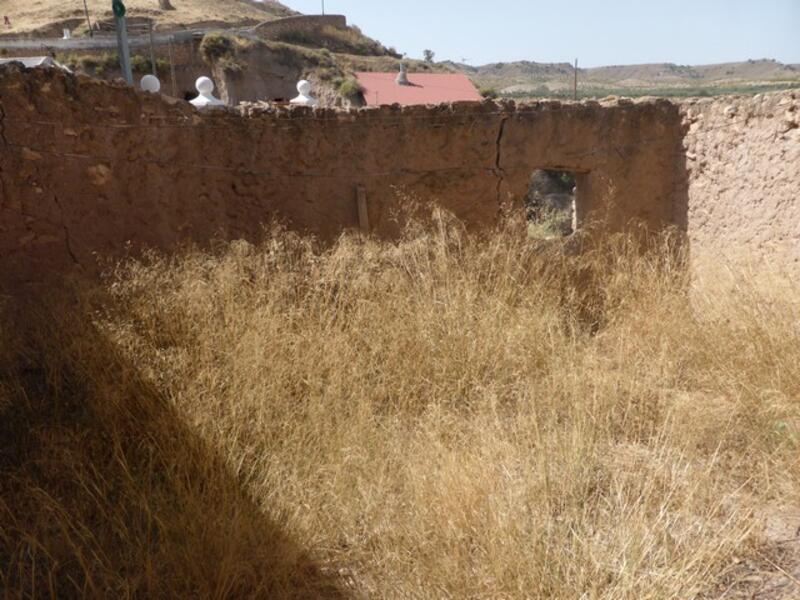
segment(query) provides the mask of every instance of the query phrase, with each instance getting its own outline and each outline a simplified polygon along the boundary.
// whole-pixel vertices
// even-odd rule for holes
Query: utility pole
[[[115,17],[119,56],[121,69],[124,77],[129,85],[133,86],[133,80],[128,39],[127,34],[125,14],[126,10],[122,0],[112,0],[112,9]]]
[[[574,76],[574,100],[577,101],[578,99],[578,60],[576,57],[575,61]]]
[[[92,25],[90,20],[88,8],[87,4],[87,0],[84,0],[85,17],[89,31],[89,36],[93,38],[93,32]]]
[[[322,8],[322,15],[325,15],[325,4],[324,0],[321,0]]]
[[[152,74],[157,77],[157,68],[154,49],[153,25],[152,21],[148,21],[149,44],[150,48],[150,55]]]
[[[168,52],[170,64],[170,71],[172,90],[172,96],[177,98],[177,93],[176,74],[172,50],[172,42],[174,38],[172,34],[169,39],[168,46]]]

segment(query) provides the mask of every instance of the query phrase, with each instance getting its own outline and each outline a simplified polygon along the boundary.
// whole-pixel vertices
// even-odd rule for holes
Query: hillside
[[[578,70],[579,91],[580,97],[661,95],[692,96],[764,91],[789,87],[800,87],[800,65],[762,59],[733,63],[693,66],[664,63],[608,66]],[[125,0],[130,24],[146,20],[154,22],[157,31],[209,28],[229,28],[248,27],[262,22],[299,14],[275,0],[170,0],[174,10],[160,10],[158,0]],[[428,64],[411,61],[412,70],[463,71],[482,89],[492,89],[506,97],[572,97],[575,72],[571,63],[545,63],[522,61],[474,66],[451,62]],[[0,38],[28,38],[61,37],[63,28],[70,28],[76,38],[87,34],[87,27],[82,1],[76,0],[66,3],[49,0],[22,2],[18,0],[0,0],[0,14],[10,17],[12,27],[0,30]],[[351,27],[344,33],[327,30],[314,35],[286,33],[276,40],[312,51],[325,49],[337,55],[373,56],[397,59],[400,54],[363,34],[357,28]],[[90,19],[107,31],[112,29],[111,0],[87,0]],[[380,60],[377,65],[367,64],[365,71],[377,68],[394,70],[397,64],[392,60]],[[351,68],[350,59],[342,61],[337,56],[334,60],[345,74]],[[314,72],[317,60],[303,65],[303,71]],[[298,49],[298,54],[309,54]]]
[[[323,105],[360,105],[360,86],[355,77],[356,71],[397,71],[400,57],[393,49],[387,49],[378,42],[365,36],[355,27],[344,29],[327,28],[312,35],[289,35],[277,40],[264,40],[248,36],[239,36],[228,33],[208,33],[199,48],[205,62],[210,66],[222,89],[226,100],[234,103],[266,98],[286,98],[294,96],[298,79],[309,79],[315,87],[315,94]],[[406,64],[410,72],[428,72],[446,70],[443,66],[407,59]]]
[[[129,19],[145,18],[154,20],[157,29],[181,29],[197,27],[234,27],[254,25],[267,20],[298,14],[277,1],[257,2],[246,0],[170,0],[174,10],[160,10],[158,0],[125,0]],[[2,30],[2,37],[32,36],[37,37],[60,36],[63,27],[75,28],[78,34],[86,29],[83,2],[76,0],[66,3],[53,0],[39,0],[35,2],[23,2],[19,0],[0,0],[0,14],[8,16],[13,28]],[[86,0],[92,22],[113,20],[110,0]]]
[[[774,60],[762,59],[736,63],[694,66],[677,65],[670,63],[610,66],[577,70],[581,89],[615,89],[622,92],[638,90],[725,89],[734,87],[800,83],[800,67],[781,63]],[[574,67],[568,63],[540,63],[528,61],[519,61],[508,63],[496,63],[475,67],[451,62],[452,66],[466,72],[479,86],[495,88],[498,92],[509,95],[526,94],[543,94],[573,89]]]
[[[159,10],[159,0],[125,0],[128,17],[129,32],[144,33],[138,24],[153,20],[157,32],[185,30],[205,30],[199,49],[202,63],[176,64],[175,94],[180,87],[191,94],[198,74],[211,66],[224,95],[226,77],[236,79],[239,90],[252,91],[245,97],[290,97],[295,93],[297,81],[302,78],[314,80],[318,94],[335,102],[337,96],[353,97],[358,88],[352,74],[356,70],[396,70],[401,55],[364,34],[358,27],[326,24],[313,28],[278,28],[266,39],[247,29],[257,24],[300,14],[273,0],[170,0],[173,10]],[[0,37],[0,53],[9,52],[3,45],[27,38],[29,47],[38,52],[44,38],[60,38],[64,27],[72,29],[75,47],[60,47],[55,56],[60,62],[78,73],[111,80],[121,77],[116,51],[108,46],[87,47],[88,38],[78,39],[88,33],[82,0],[72,0],[68,9],[50,0],[40,0],[26,6],[16,1],[0,0],[0,13],[9,16],[13,27]],[[88,4],[93,28],[98,26],[103,33],[98,40],[112,36],[114,27],[110,0],[90,0]],[[132,53],[134,75],[140,76],[151,69],[149,59],[139,50]],[[159,72],[163,80],[169,77],[167,56],[161,50]],[[409,61],[410,70],[438,70],[436,66],[418,61]]]

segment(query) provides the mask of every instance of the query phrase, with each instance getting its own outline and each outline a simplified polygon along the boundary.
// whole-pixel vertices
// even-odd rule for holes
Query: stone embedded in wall
[[[94,185],[100,187],[107,185],[112,180],[112,170],[106,165],[101,164],[92,166],[87,169],[87,176],[90,182]]]
[[[27,147],[23,147],[20,149],[20,153],[23,160],[28,161],[39,161],[43,159],[42,154],[31,149]]]

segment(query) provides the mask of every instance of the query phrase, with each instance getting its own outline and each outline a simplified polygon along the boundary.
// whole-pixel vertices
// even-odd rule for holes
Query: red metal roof
[[[465,74],[408,73],[408,79],[411,85],[399,85],[394,81],[399,73],[357,72],[356,76],[363,89],[363,95],[368,106],[399,104],[404,106],[446,103],[460,101],[481,101],[483,97]]]

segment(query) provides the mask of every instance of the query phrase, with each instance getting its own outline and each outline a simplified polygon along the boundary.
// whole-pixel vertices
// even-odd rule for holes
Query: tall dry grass
[[[318,253],[308,239],[273,231],[259,247],[237,242],[212,254],[193,249],[172,257],[153,255],[118,267],[103,283],[18,308],[4,330],[0,470],[0,585],[8,595],[151,597],[622,598],[650,599],[714,597],[732,561],[764,550],[759,533],[764,506],[798,501],[800,430],[800,334],[796,291],[761,288],[744,281],[724,297],[691,288],[668,239],[659,237],[643,255],[624,237],[579,255],[543,248],[505,230],[478,241],[440,215],[431,229],[418,228],[396,245],[346,235],[330,250]]]

